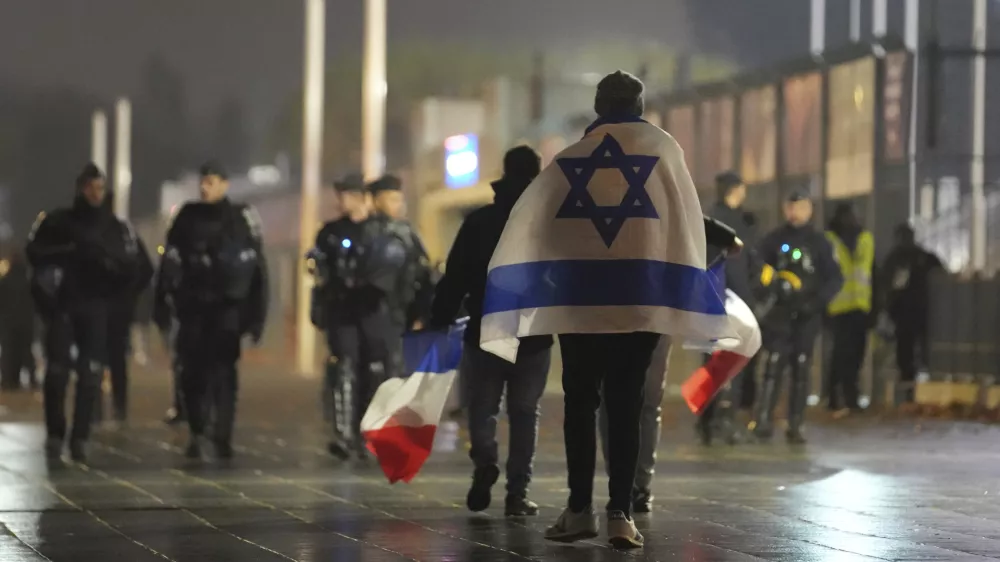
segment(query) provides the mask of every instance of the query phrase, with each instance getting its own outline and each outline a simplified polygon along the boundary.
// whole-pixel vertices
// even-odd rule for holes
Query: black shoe
[[[497,481],[499,477],[499,468],[494,465],[476,469],[473,476],[473,482],[467,496],[467,506],[470,511],[475,512],[480,512],[488,509],[491,503],[491,488]]]
[[[73,461],[78,463],[82,463],[86,462],[87,455],[86,444],[83,440],[72,440],[69,446],[70,456]]]
[[[198,436],[192,436],[186,449],[185,453],[185,457],[189,459],[201,459],[203,454],[202,447],[202,437]]]
[[[646,514],[652,512],[653,508],[653,495],[648,491],[639,491],[634,494],[633,503],[633,512],[637,514]]]
[[[526,517],[539,515],[539,506],[522,495],[508,495],[505,501],[505,516],[510,517]]]
[[[329,453],[334,457],[342,461],[346,461],[350,459],[350,451],[343,443],[338,440],[334,440],[329,443],[327,448]]]
[[[231,442],[227,441],[217,441],[215,444],[215,449],[217,456],[221,459],[227,460],[232,459],[234,455],[234,451]]]
[[[706,417],[702,416],[698,420],[695,427],[696,434],[698,435],[700,441],[703,446],[711,446],[713,439],[713,432],[710,421]]]
[[[50,459],[60,459],[62,455],[64,447],[64,440],[57,437],[50,437],[46,439],[45,448],[46,456]]]
[[[789,445],[805,445],[807,441],[799,428],[791,428],[786,431],[786,440]]]
[[[762,443],[769,442],[773,439],[774,432],[772,427],[768,425],[763,425],[757,424],[752,431],[753,436],[755,440]]]

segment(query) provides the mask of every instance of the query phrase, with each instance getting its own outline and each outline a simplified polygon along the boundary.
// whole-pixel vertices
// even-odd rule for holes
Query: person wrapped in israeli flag
[[[597,118],[580,141],[563,150],[524,192],[512,212],[490,264],[483,307],[480,348],[512,362],[516,360],[518,337],[558,333],[564,366],[565,435],[570,495],[567,509],[546,535],[550,540],[567,542],[597,536],[597,520],[592,507],[596,438],[596,414],[603,391],[608,410],[610,442],[608,538],[618,548],[642,547],[643,539],[631,519],[632,495],[638,446],[638,428],[645,373],[660,334],[699,341],[738,337],[726,314],[724,299],[707,269],[705,225],[699,199],[676,139],[643,119],[643,85],[635,76],[619,71],[602,79],[594,99]]]

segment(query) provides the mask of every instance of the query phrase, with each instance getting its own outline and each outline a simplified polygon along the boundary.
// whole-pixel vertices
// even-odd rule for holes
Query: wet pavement
[[[388,486],[375,464],[342,464],[328,458],[315,390],[317,383],[257,369],[244,376],[236,457],[230,464],[189,462],[182,455],[185,433],[166,428],[156,420],[167,406],[167,383],[162,371],[135,372],[133,420],[129,428],[98,430],[87,465],[44,461],[40,405],[32,394],[0,397],[8,412],[0,418],[0,561],[332,561],[433,561],[556,560],[597,562],[606,560],[775,561],[933,560],[950,561],[1000,559],[1000,430],[965,423],[854,419],[841,424],[812,424],[809,447],[794,450],[782,444],[703,449],[694,444],[689,420],[678,405],[671,407],[655,486],[656,512],[636,519],[648,540],[643,552],[624,554],[609,550],[601,539],[570,546],[546,544],[541,533],[555,519],[566,497],[559,397],[548,397],[532,496],[543,508],[539,518],[506,520],[502,516],[502,487],[498,485],[493,509],[482,515],[469,514],[463,506],[469,472],[462,432],[441,431],[437,451],[422,474],[410,485]],[[605,490],[603,475],[596,489]]]

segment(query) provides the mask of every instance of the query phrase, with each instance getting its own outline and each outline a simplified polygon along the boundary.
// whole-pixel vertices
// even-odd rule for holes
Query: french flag
[[[437,428],[457,373],[462,353],[462,339],[467,322],[461,321],[446,332],[423,332],[408,334],[404,337],[404,358],[409,376],[405,378],[391,378],[379,386],[361,422],[361,430],[369,449],[373,452],[390,483],[409,482],[417,475],[431,453]]]
[[[750,307],[731,290],[725,289],[725,310],[731,326],[737,337],[716,340],[699,344],[686,343],[685,348],[698,350],[711,353],[709,360],[701,367],[695,370],[681,388],[682,396],[693,413],[700,415],[719,391],[744,368],[759,350],[762,344],[762,337],[758,322]]]

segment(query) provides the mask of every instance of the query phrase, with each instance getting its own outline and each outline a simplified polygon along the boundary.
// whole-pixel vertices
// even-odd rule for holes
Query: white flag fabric
[[[653,332],[685,339],[712,340],[737,336],[729,324],[721,292],[713,275],[706,270],[706,243],[701,206],[679,145],[667,132],[638,118],[600,119],[589,127],[583,139],[562,151],[525,191],[513,210],[490,263],[481,326],[480,348],[512,362],[516,360],[518,337],[543,334]]]

